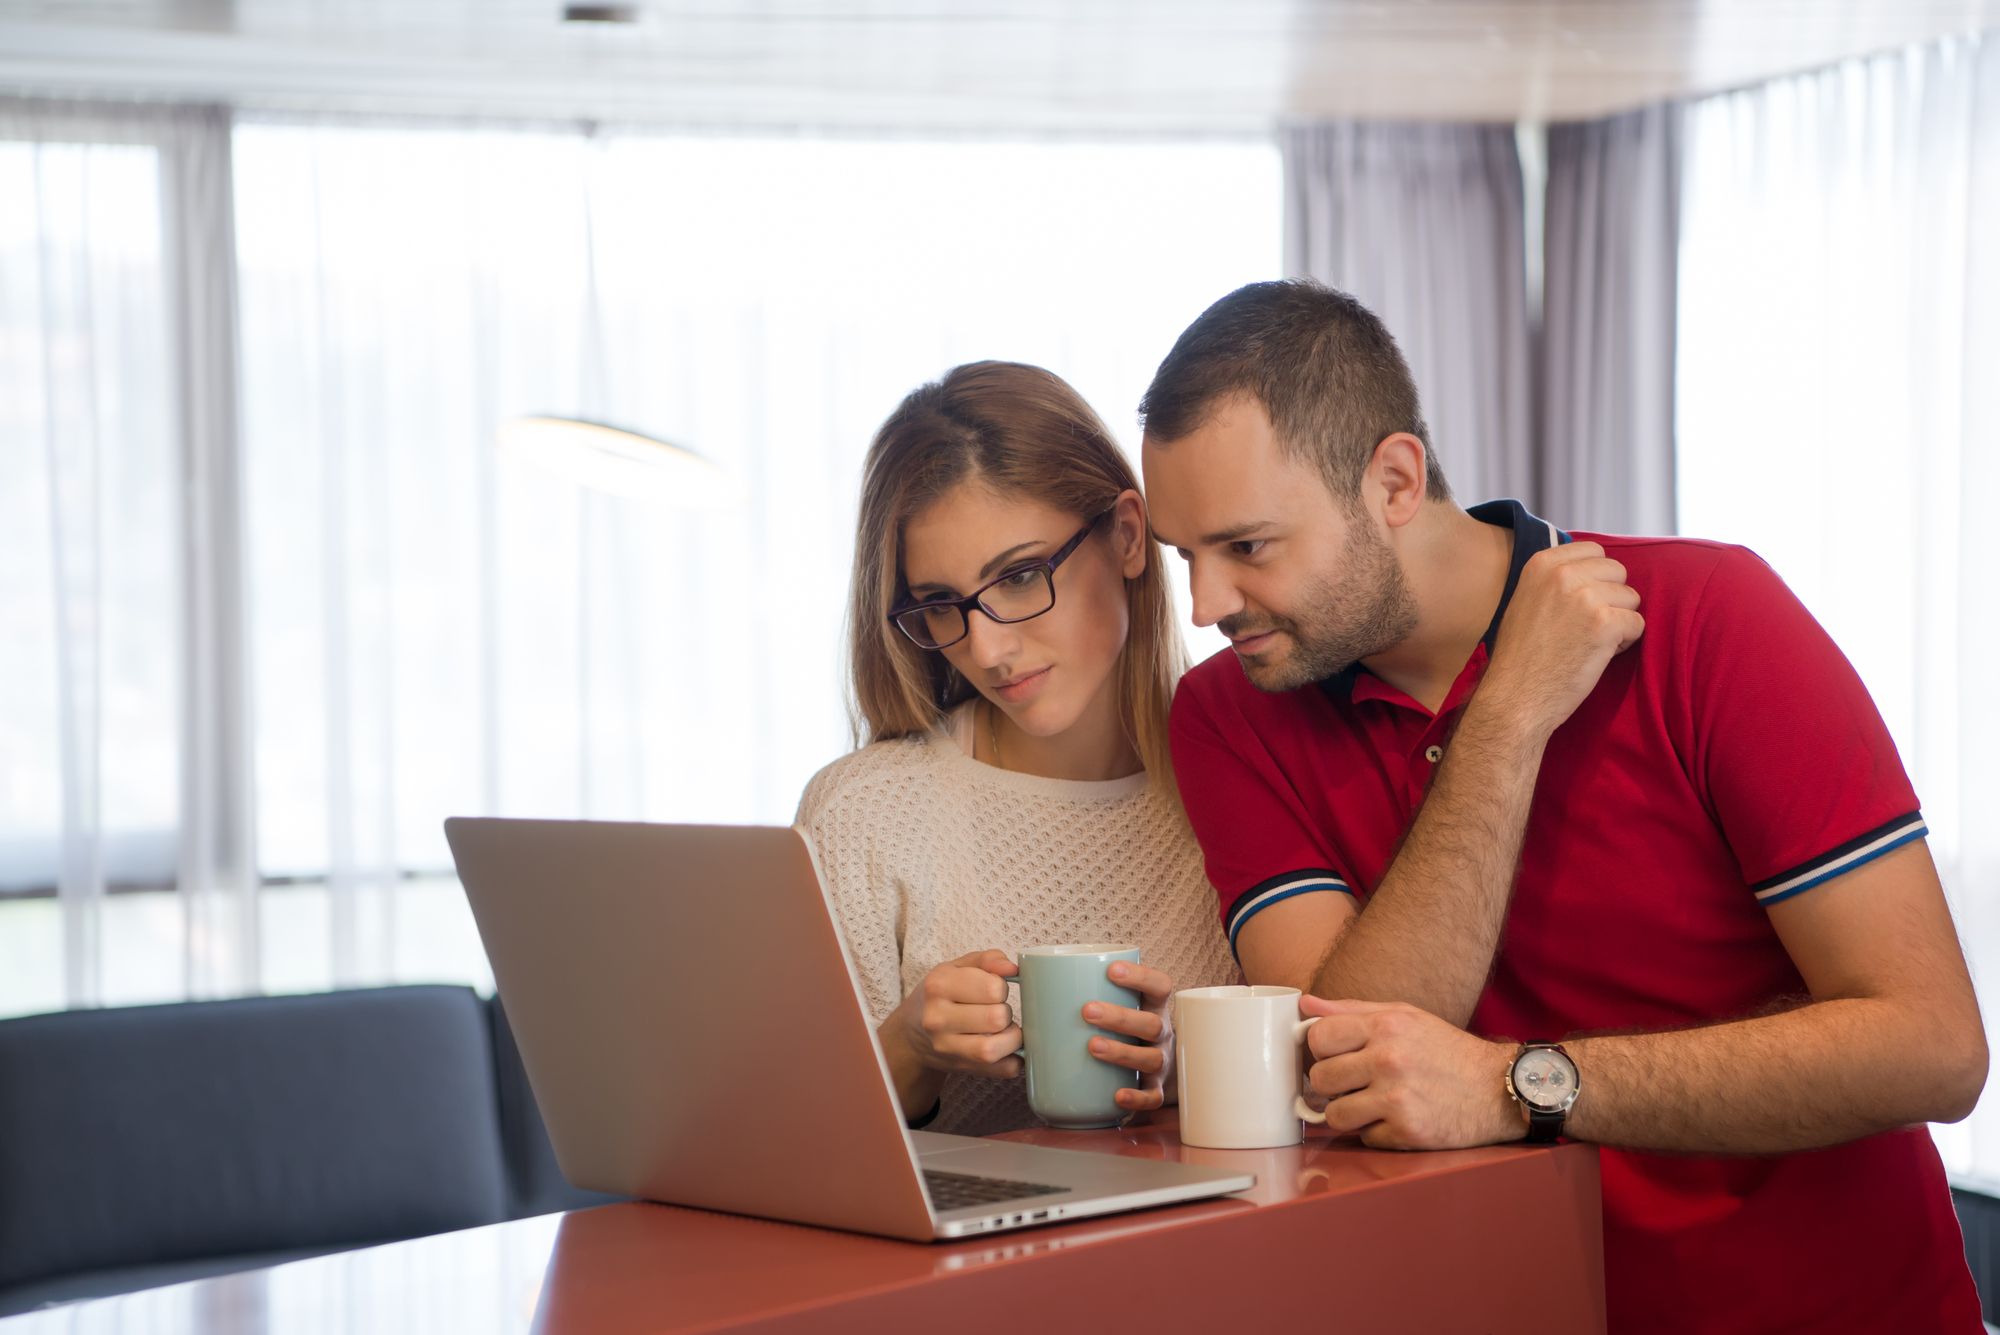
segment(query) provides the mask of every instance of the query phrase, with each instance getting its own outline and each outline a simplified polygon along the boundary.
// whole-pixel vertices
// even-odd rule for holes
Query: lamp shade
[[[747,499],[742,487],[721,468],[686,449],[635,432],[576,419],[538,416],[515,418],[501,425],[497,433],[500,449],[506,457],[593,490],[671,508],[694,510],[738,509]]]

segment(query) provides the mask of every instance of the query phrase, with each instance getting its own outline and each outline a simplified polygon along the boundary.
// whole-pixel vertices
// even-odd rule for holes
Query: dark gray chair
[[[0,1022],[0,1313],[26,1310],[49,1301],[110,1294],[362,1245],[496,1222],[512,1214],[502,1151],[492,1032],[484,1004],[468,988],[408,987],[41,1015]]]
[[[2000,1314],[2000,1200],[1981,1192],[1961,1187],[1953,1187],[1951,1194],[1962,1232],[1969,1267],[1980,1295],[1984,1319],[1990,1329]]]

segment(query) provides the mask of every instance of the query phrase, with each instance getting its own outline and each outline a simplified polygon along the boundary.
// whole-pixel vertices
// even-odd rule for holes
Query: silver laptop
[[[671,1203],[922,1241],[969,1236],[1213,1196],[1252,1187],[1248,1173],[908,1130],[807,843],[793,829],[453,818],[444,826],[560,1168],[574,1186]]]

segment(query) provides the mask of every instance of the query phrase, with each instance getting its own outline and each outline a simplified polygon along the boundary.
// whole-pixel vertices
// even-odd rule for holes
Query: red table
[[[947,1244],[916,1244],[655,1204],[610,1205],[553,1220],[523,1220],[0,1322],[0,1335],[94,1329],[241,1335],[332,1330],[490,1331],[531,1328],[539,1335],[683,1335],[690,1332],[929,1332],[933,1335],[1016,1335],[1047,1330],[1448,1332],[1452,1335],[1594,1335],[1605,1327],[1597,1151],[1590,1146],[1506,1147],[1424,1154],[1370,1151],[1351,1139],[1314,1138],[1288,1150],[1216,1151],[1181,1147],[1171,1112],[1149,1125],[1096,1132],[1029,1131],[1006,1137],[1040,1144],[1244,1168],[1258,1175],[1257,1187],[1234,1197]],[[795,1145],[774,1148],[810,1174],[818,1147],[804,1129]],[[537,1292],[536,1255],[548,1257]]]

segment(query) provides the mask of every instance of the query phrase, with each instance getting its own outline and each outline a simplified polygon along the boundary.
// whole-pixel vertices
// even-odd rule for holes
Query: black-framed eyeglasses
[[[926,650],[942,649],[958,642],[969,633],[969,614],[975,607],[996,623],[1018,623],[1042,615],[1053,608],[1055,601],[1053,573],[1113,510],[1107,509],[1094,517],[1050,557],[1042,561],[1015,566],[966,597],[955,599],[910,600],[889,611],[889,619],[917,646]]]

